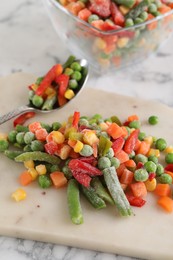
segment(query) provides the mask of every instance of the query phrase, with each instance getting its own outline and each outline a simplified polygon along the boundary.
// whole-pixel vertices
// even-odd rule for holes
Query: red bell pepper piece
[[[55,82],[59,85],[58,92],[58,93],[60,96],[64,96],[66,90],[68,86],[69,80],[69,76],[65,74],[62,74],[60,75],[55,78]]]
[[[91,156],[87,157],[80,157],[78,158],[79,160],[90,164],[94,166],[98,165],[97,164],[97,160],[94,156]]]
[[[23,114],[16,118],[13,122],[14,127],[19,124],[19,125],[23,125],[27,120],[35,116],[35,112],[27,112]]]
[[[46,89],[47,88],[48,88],[58,75],[62,74],[63,68],[61,64],[57,64],[53,66],[47,73],[44,77],[44,78],[41,82],[35,93],[37,95],[42,96]]]
[[[139,129],[137,129],[133,131],[127,139],[125,143],[124,148],[123,148],[125,152],[129,154],[134,150],[136,143],[138,139]]]
[[[112,144],[112,148],[114,152],[114,156],[119,153],[122,149],[124,145],[125,141],[126,140],[122,137],[120,137],[116,139]]]
[[[91,179],[92,179],[89,175],[79,171],[77,171],[73,169],[72,171],[71,169],[74,178],[81,184],[86,187],[89,187],[90,185]]]
[[[80,117],[80,112],[75,111],[73,117],[72,125],[74,128],[78,128],[78,125]]]
[[[57,143],[53,141],[51,141],[49,142],[44,145],[45,151],[49,154],[53,155],[58,151],[59,147]]]
[[[166,171],[168,171],[173,172],[173,164],[169,163],[171,164],[169,164],[163,169]]]
[[[70,170],[79,171],[84,174],[88,174],[90,176],[97,176],[102,175],[102,172],[97,168],[88,163],[82,161],[78,159],[72,159],[69,163],[68,165],[70,169]]]
[[[110,10],[110,5],[111,1],[109,0],[92,0],[90,1],[89,10],[93,13],[99,15],[101,17],[105,18],[109,17],[111,13]]]
[[[57,98],[58,100],[58,106],[60,106],[60,107],[66,104],[67,103],[67,99],[65,97],[58,94]]]
[[[120,11],[116,4],[113,2],[111,2],[110,9],[112,16],[113,19],[116,25],[118,25],[124,27],[125,22],[125,18],[121,12]]]
[[[146,202],[145,200],[139,197],[136,197],[132,195],[126,194],[127,199],[129,202],[131,206],[140,207],[144,206]]]

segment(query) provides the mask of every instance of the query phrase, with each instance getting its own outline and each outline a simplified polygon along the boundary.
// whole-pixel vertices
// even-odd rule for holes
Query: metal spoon
[[[62,108],[72,100],[71,98],[64,106],[62,106],[58,107],[51,110],[42,110],[34,107],[30,104],[21,106],[15,109],[10,112],[7,113],[0,117],[0,125],[13,118],[17,116],[26,112],[33,111],[41,113],[47,113],[51,112],[55,110],[58,110]],[[89,71],[88,64],[87,60],[83,59],[79,60],[76,61],[80,63],[80,64],[83,69],[83,76],[81,82],[80,80],[80,85],[77,90],[74,97],[76,97],[85,85],[89,75]]]

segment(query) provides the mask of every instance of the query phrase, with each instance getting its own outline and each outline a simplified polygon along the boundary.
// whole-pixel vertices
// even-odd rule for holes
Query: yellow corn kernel
[[[170,146],[166,147],[167,148],[163,151],[167,154],[168,153],[173,153],[173,146]]]
[[[35,168],[29,168],[28,171],[32,178],[32,180],[35,180],[37,178],[38,174],[38,173]]]
[[[129,11],[131,9],[123,5],[121,5],[120,4],[119,9],[123,15],[126,15]]]
[[[68,145],[64,145],[61,149],[59,156],[62,160],[64,160],[68,158],[71,150],[72,148]]]
[[[53,97],[51,96],[56,95],[56,90],[54,88],[50,87],[49,87],[45,90],[45,94],[48,96],[49,96]]]
[[[67,0],[59,0],[60,4],[64,6],[66,6],[68,2]]]
[[[82,149],[84,145],[81,141],[77,140],[77,141],[74,147],[74,151],[77,153],[79,153]]]
[[[17,202],[18,202],[25,199],[26,197],[26,193],[23,189],[19,188],[14,192],[12,193],[11,197]]]
[[[69,100],[73,98],[75,95],[74,91],[71,89],[67,89],[65,92],[64,97],[65,95],[65,98]]]
[[[149,145],[150,143],[150,147],[153,143],[153,137],[152,136],[148,136],[144,138],[144,141],[148,143]]]
[[[128,43],[129,42],[129,38],[125,37],[121,37],[123,38],[119,38],[117,42],[117,46],[120,48],[121,48],[125,47]]]
[[[160,151],[157,149],[151,148],[147,154],[148,158],[149,156],[153,156],[160,157]]]
[[[38,174],[38,175],[42,175],[46,174],[47,170],[45,165],[41,164],[40,164],[35,167],[35,168]]]
[[[102,50],[106,48],[106,42],[101,38],[96,38],[94,42],[94,46],[99,49]]]
[[[0,140],[8,140],[8,135],[5,133],[0,133]]]
[[[150,181],[151,180],[148,180],[144,182],[146,187],[147,191],[150,191],[151,192],[155,190],[157,183],[156,178],[154,178]]]
[[[37,90],[38,86],[37,84],[32,84],[31,87],[32,90],[35,91]]]
[[[99,140],[94,131],[90,130],[85,132],[84,131],[83,140],[85,143],[90,145],[91,147],[94,143],[98,143]]]
[[[59,131],[53,131],[52,134],[53,141],[54,141],[58,144],[62,144],[65,140],[65,138],[63,134]]]
[[[106,131],[108,129],[108,125],[104,122],[101,122],[100,125],[99,125],[102,131]]]
[[[27,160],[29,161],[24,161],[24,164],[25,168],[29,169],[30,168],[34,168],[34,161],[32,160]]]

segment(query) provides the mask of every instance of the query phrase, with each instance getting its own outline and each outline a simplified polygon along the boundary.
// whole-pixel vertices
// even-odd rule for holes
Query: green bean
[[[0,152],[3,152],[8,149],[9,145],[9,142],[6,140],[0,140]]]
[[[5,150],[4,154],[10,159],[14,160],[17,156],[23,153],[24,152],[20,151],[16,150],[17,151],[11,150]]]
[[[19,125],[20,124],[16,125],[15,130],[18,132],[28,132],[29,130],[27,126]]]
[[[82,185],[81,186],[82,191],[87,199],[92,205],[93,207],[97,209],[101,209],[106,207],[106,205],[103,199],[98,196],[94,189],[94,188],[91,187],[91,186],[87,188]]]
[[[61,127],[61,123],[57,122],[53,122],[55,123],[52,123],[52,128],[55,132],[56,131]]]
[[[72,173],[69,167],[67,166],[69,165],[64,165],[62,169],[62,171],[67,179],[71,179],[72,177]]]
[[[137,5],[137,6],[130,10],[126,16],[126,18],[130,18],[134,19],[138,17],[145,9],[145,8],[149,6],[150,2],[150,0],[144,0]]]
[[[69,56],[69,57],[65,63],[64,62],[63,68],[65,69],[69,67],[70,67],[70,66],[75,60],[76,59],[75,56],[71,56],[73,55]]]
[[[108,203],[113,205],[114,203],[113,199],[111,197],[106,189],[103,185],[99,178],[97,177],[96,177],[92,179],[91,184],[91,185],[94,189],[97,195],[101,198],[106,202],[108,202]]]
[[[120,5],[123,5],[129,8],[130,8],[134,5],[136,1],[134,0],[114,0],[115,2],[116,3]]]
[[[107,168],[102,171],[104,176],[105,181],[108,189],[112,197],[120,215],[125,216],[129,216],[133,214],[131,207],[126,197],[118,179],[116,171],[114,167],[109,167],[111,168]]]
[[[42,128],[46,129],[46,130],[49,134],[52,130],[52,128],[49,124],[45,123],[42,123],[41,121],[41,124]]]
[[[35,152],[27,152],[23,153],[15,158],[15,161],[18,162],[22,162],[30,160],[39,161],[44,161],[54,165],[54,164],[58,164],[60,163],[60,159],[56,156],[52,155],[42,152],[38,151],[33,151]]]
[[[83,222],[83,217],[82,210],[80,202],[79,186],[78,182],[74,179],[72,179],[68,181],[67,192],[67,196],[68,206],[69,214],[71,219],[74,224],[82,224]]]
[[[8,135],[8,139],[10,143],[15,143],[16,142],[16,138],[17,132],[16,130],[11,130],[13,131],[10,131]]]
[[[44,77],[41,77],[37,78],[37,79],[35,83],[36,85],[40,85],[40,84],[42,81]]]
[[[56,164],[57,165],[53,165],[50,167],[50,171],[51,173],[56,171],[60,171],[60,169],[58,165]]]
[[[50,98],[49,96],[44,102],[42,108],[42,110],[52,110],[54,105],[55,105],[55,104],[57,100],[57,99],[56,95],[55,95]]]

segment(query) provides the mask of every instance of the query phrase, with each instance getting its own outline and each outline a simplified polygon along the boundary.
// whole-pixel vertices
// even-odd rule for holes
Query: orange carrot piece
[[[73,148],[74,148],[77,142],[78,141],[69,139],[68,141],[68,145]]]
[[[131,122],[137,120],[138,122],[139,118],[136,114],[129,116],[127,120],[129,122]]]
[[[125,168],[126,170],[126,168],[124,163],[120,164],[120,165],[116,170],[118,176],[119,178],[122,174],[124,170]]]
[[[157,26],[157,21],[155,21],[151,22],[151,23],[147,25],[148,30],[150,30],[150,31],[155,29]],[[155,18],[152,14],[148,13],[148,17],[147,20],[150,20]]]
[[[116,158],[119,159],[120,163],[123,163],[129,160],[129,155],[125,152],[122,150],[120,152],[116,154]]]
[[[107,132],[113,139],[116,139],[122,136],[123,135],[123,131],[121,127],[117,124],[115,123],[113,123],[108,127]]]
[[[137,183],[132,183],[130,186],[131,189],[134,196],[137,197],[145,197],[147,194],[147,190],[145,185],[144,182],[135,182]]]
[[[120,183],[129,185],[130,184],[131,184],[133,179],[134,173],[131,171],[127,169],[124,169],[124,170],[120,178]]]
[[[158,204],[159,205],[166,211],[170,213],[173,211],[173,201],[170,197],[166,196],[162,196],[164,197],[160,197],[157,202]]]
[[[83,8],[85,9],[80,10],[78,14],[78,17],[82,20],[86,21],[87,23],[89,16],[93,13],[90,12],[88,8]]]
[[[146,155],[150,149],[150,144],[149,143],[145,141],[141,141],[141,142],[137,150],[136,149],[136,154],[141,154]]]
[[[129,161],[124,162],[125,166],[129,169],[134,169],[136,166],[136,164],[134,160],[132,159],[127,160]]]
[[[19,177],[19,182],[22,186],[26,186],[32,182],[32,177],[30,173],[27,171],[25,171],[21,173]]]
[[[171,192],[171,188],[169,184],[164,184],[158,183],[154,192],[156,195],[161,196],[170,196]]]
[[[59,188],[63,186],[67,183],[67,178],[65,177],[63,172],[55,171],[56,172],[52,172],[50,175],[51,181],[52,179],[53,185],[57,188]]]

